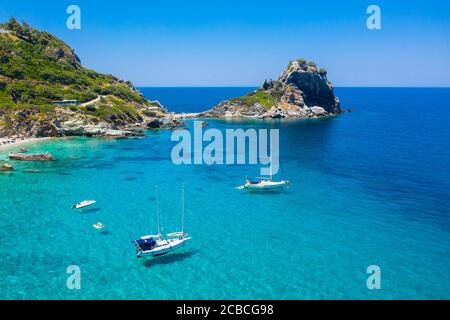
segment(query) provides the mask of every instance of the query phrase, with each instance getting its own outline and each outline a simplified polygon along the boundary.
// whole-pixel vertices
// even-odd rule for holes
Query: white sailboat
[[[138,258],[142,257],[153,256],[153,257],[163,255],[180,248],[184,246],[185,242],[191,239],[185,231],[184,233],[184,186],[182,189],[182,206],[181,210],[182,220],[181,231],[167,234],[168,239],[164,238],[160,231],[159,211],[158,204],[158,192],[156,189],[156,207],[157,223],[158,233],[155,235],[149,235],[143,236],[139,239],[133,241],[135,245],[136,249],[136,254]]]
[[[257,191],[260,190],[265,190],[280,189],[285,187],[289,185],[291,183],[287,180],[275,181],[273,179],[272,164],[272,160],[271,162],[269,176],[268,178],[260,177],[255,179],[251,179],[248,177],[246,177],[246,181],[244,185],[236,187],[237,190],[241,190],[245,189]]]

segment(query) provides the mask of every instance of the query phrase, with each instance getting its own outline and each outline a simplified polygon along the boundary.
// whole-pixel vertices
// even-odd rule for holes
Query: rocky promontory
[[[11,138],[12,142],[34,137],[92,136],[130,136],[139,135],[137,128],[145,128],[146,124],[159,118],[166,118],[168,112],[159,102],[147,100],[129,81],[125,81],[109,74],[102,74],[83,66],[80,59],[72,48],[61,40],[47,32],[32,28],[25,22],[20,23],[12,17],[8,22],[0,24],[0,65],[0,138]]]
[[[314,62],[307,62],[304,58],[290,62],[286,70],[285,69],[277,80],[266,80],[263,85],[253,92],[244,96],[224,101],[212,109],[200,114],[199,117],[212,118],[236,118],[240,117],[263,118],[313,118],[338,114],[341,113],[341,109],[339,99],[334,95],[333,86],[327,78],[327,71],[322,68],[319,69]]]

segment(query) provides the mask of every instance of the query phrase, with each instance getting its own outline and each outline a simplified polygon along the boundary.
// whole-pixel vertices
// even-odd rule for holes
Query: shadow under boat
[[[143,258],[143,265],[148,268],[153,266],[156,265],[160,264],[162,265],[169,264],[183,260],[188,258],[194,255],[199,251],[197,250],[190,250],[186,252],[170,252],[166,254],[151,258]]]
[[[267,189],[246,189],[247,192],[245,193],[241,193],[244,195],[263,196],[272,195],[282,194],[286,194],[291,193],[291,186],[283,188]]]
[[[111,232],[107,230],[101,229],[103,230],[99,230],[98,233],[98,234],[103,235],[107,235],[111,234]]]
[[[78,213],[92,213],[101,211],[101,208],[83,208],[79,209]]]

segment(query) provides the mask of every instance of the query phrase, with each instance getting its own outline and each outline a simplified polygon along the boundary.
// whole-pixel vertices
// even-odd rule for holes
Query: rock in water
[[[147,128],[151,129],[155,129],[160,128],[163,124],[163,123],[160,119],[154,118],[156,119],[152,119],[146,124]]]
[[[55,160],[52,155],[48,153],[36,154],[31,154],[27,155],[14,153],[9,154],[9,156],[11,160],[31,161],[53,161]]]
[[[314,115],[319,116],[326,115],[327,113],[324,109],[324,108],[317,106],[315,106],[310,108],[311,111]]]
[[[7,163],[0,166],[0,171],[13,171],[14,169],[15,168],[11,165]]]
[[[214,118],[233,117],[278,118],[302,118],[326,116],[341,113],[341,109],[339,99],[334,95],[333,86],[327,78],[327,72],[323,69],[317,69],[315,63],[301,59],[290,62],[287,69],[283,72],[277,80],[273,80],[265,81],[263,85],[253,92],[247,95],[222,102],[217,106],[210,110],[200,114],[200,117]]]

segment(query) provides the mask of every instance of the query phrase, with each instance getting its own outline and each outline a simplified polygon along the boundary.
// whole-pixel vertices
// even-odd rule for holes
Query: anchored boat
[[[97,202],[94,200],[86,200],[81,202],[80,202],[72,206],[72,209],[79,209],[90,206],[95,204]]]
[[[254,179],[246,178],[246,183],[242,186],[237,187],[238,190],[246,189],[253,190],[258,190],[279,189],[283,188],[288,185],[289,185],[290,182],[288,180],[274,181],[270,178],[260,178]]]
[[[143,257],[151,256],[152,257],[163,255],[180,248],[184,246],[186,241],[191,239],[188,234],[183,231],[184,227],[184,188],[182,188],[181,213],[181,232],[176,232],[167,234],[168,238],[164,238],[160,231],[159,211],[158,204],[158,189],[156,189],[156,209],[157,223],[158,233],[155,235],[149,235],[143,236],[137,240],[132,241],[134,242],[136,249],[136,254],[138,258]]]
[[[269,177],[265,178],[261,177],[252,179],[248,177],[246,177],[246,181],[244,185],[236,187],[237,190],[241,190],[245,189],[258,191],[259,190],[263,190],[280,189],[285,187],[289,185],[291,183],[287,180],[275,181],[273,181],[272,166],[271,164],[270,169]]]

